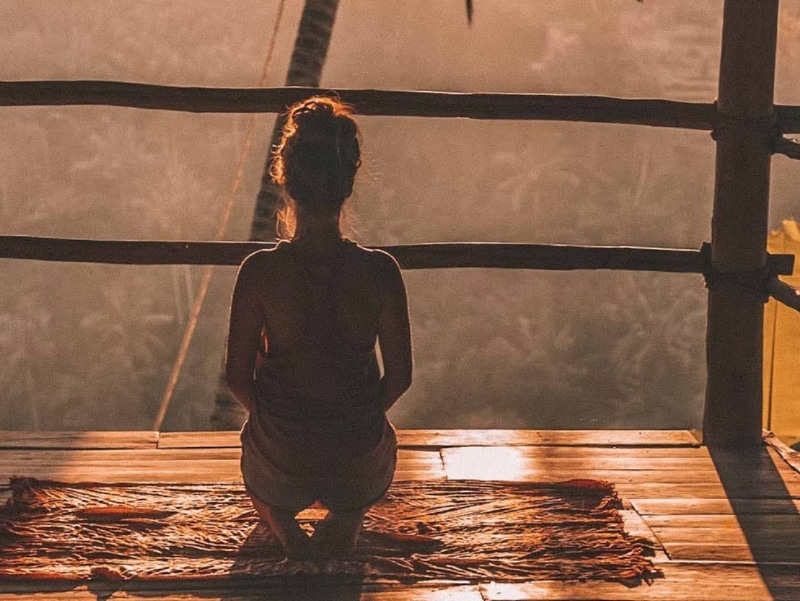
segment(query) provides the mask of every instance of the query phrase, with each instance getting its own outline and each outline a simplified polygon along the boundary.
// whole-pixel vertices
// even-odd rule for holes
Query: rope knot
[[[756,298],[760,302],[765,303],[769,300],[770,294],[768,288],[769,282],[778,276],[781,271],[778,264],[771,255],[767,255],[767,259],[761,267],[752,270],[738,271],[719,269],[712,263],[711,254],[711,244],[704,242],[701,248],[702,266],[702,273],[706,288],[711,288],[720,284],[732,284]]]
[[[782,134],[779,122],[776,114],[762,117],[749,118],[745,117],[734,117],[722,114],[717,111],[715,116],[713,128],[711,131],[711,136],[713,140],[718,141],[723,137],[733,131],[740,130],[748,130],[769,139],[773,140]]]

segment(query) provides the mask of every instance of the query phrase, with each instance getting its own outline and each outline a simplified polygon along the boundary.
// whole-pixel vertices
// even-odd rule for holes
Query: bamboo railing
[[[338,89],[333,91],[343,100],[356,106],[360,115],[418,117],[456,117],[489,120],[548,120],[639,125],[712,131],[718,116],[715,103],[695,103],[658,99],[633,99],[601,96],[493,93],[473,93],[356,89]],[[303,87],[262,88],[221,88],[170,86],[125,82],[87,80],[83,81],[55,81],[0,81],[0,106],[52,106],[97,105],[203,113],[280,113],[293,103],[326,90]],[[800,106],[775,105],[775,117],[782,133],[800,133]]]
[[[627,124],[712,131],[718,147],[711,255],[704,260],[700,251],[632,248],[486,244],[438,244],[386,247],[406,269],[445,267],[486,267],[548,269],[616,269],[688,272],[731,275],[760,273],[766,260],[774,262],[765,273],[791,274],[788,258],[770,258],[765,251],[770,157],[775,151],[799,159],[800,149],[781,134],[800,133],[800,106],[774,106],[773,99],[778,0],[725,0],[719,103],[690,103],[656,99],[627,99],[606,97],[521,94],[479,94],[362,90],[337,90],[340,98],[357,106],[360,115],[372,115],[520,120],[548,120]],[[763,316],[759,295],[736,286],[735,277],[724,277],[710,288],[707,339],[708,381],[703,433],[710,445],[751,445],[761,443],[761,331]],[[165,86],[105,81],[0,81],[0,106],[105,105],[194,112],[281,113],[292,103],[322,91],[314,88],[232,89]],[[249,253],[265,246],[247,243],[145,242],[66,240],[0,236],[0,257],[120,263],[177,263],[236,264]],[[760,284],[777,299],[798,309],[797,293],[774,278]]]
[[[414,244],[377,247],[393,255],[403,269],[482,268],[559,270],[599,269],[683,273],[702,273],[706,272],[707,254],[700,250],[627,247],[468,242]],[[200,265],[237,266],[251,253],[275,247],[273,243],[244,242],[147,241],[94,240],[15,236],[0,236],[0,258],[67,262],[142,265]],[[769,255],[779,275],[790,275],[793,269],[793,255]]]
[[[527,94],[482,94],[439,92],[377,90],[340,90],[335,91],[342,100],[356,105],[359,115],[411,116],[420,117],[456,117],[482,119],[550,120],[632,124],[707,130],[712,129],[715,113],[714,105],[649,99],[627,99],[606,97]],[[231,89],[227,88],[182,87],[106,81],[22,81],[18,82],[0,82],[0,106],[103,105],[192,112],[223,113],[281,113],[291,104],[325,90],[300,87]],[[800,113],[794,130],[788,128],[784,131],[800,131]]]

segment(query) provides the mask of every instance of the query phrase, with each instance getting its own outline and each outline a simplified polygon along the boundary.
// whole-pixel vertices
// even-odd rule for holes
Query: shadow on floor
[[[252,569],[254,559],[262,552],[274,553],[274,540],[263,523],[257,523],[242,546],[238,556],[231,569],[232,577],[226,584],[224,591],[218,591],[210,596],[223,601],[359,601],[364,587],[363,578],[353,575],[326,574],[326,565],[324,561],[288,561],[285,565],[287,574],[278,576],[262,576],[247,573]]]
[[[795,501],[766,446],[762,446],[749,449],[708,448],[711,458],[744,536],[760,575],[772,598],[777,599],[787,598],[787,577],[796,577],[800,557],[800,516],[795,505]]]

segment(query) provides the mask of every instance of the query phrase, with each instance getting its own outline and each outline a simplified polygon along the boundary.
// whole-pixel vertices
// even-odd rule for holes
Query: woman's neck
[[[296,219],[296,226],[293,240],[304,244],[308,244],[314,247],[322,248],[341,242],[342,238],[339,222],[339,214],[302,213],[298,212]]]

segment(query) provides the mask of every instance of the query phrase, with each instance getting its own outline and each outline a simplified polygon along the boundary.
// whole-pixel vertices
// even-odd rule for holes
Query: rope
[[[160,431],[173,397],[180,374],[187,358],[188,352],[210,284],[214,269],[214,265],[204,267],[202,278],[176,358],[155,419],[153,429]],[[237,162],[235,175],[217,228],[215,240],[221,240],[224,236],[243,177],[245,163],[253,142],[257,114],[251,114],[248,118],[245,137]],[[277,11],[266,55],[257,87],[265,87],[273,58],[278,34],[285,6],[285,0],[280,0]]]
[[[702,272],[707,289],[722,284],[730,284],[747,293],[760,302],[766,303],[770,296],[767,285],[770,280],[777,277],[779,270],[775,260],[768,254],[764,265],[753,270],[735,271],[721,270],[711,261],[711,245],[705,242],[701,248]]]
[[[779,132],[774,135],[772,141],[774,154],[781,154],[791,159],[800,160],[800,144],[794,139],[785,137]]]
[[[711,136],[714,141],[718,141],[729,134],[736,131],[750,131],[771,139],[775,137],[776,133],[780,132],[780,127],[776,115],[771,115],[753,118],[741,117],[734,117],[717,113],[714,119],[714,123],[711,132]]]

